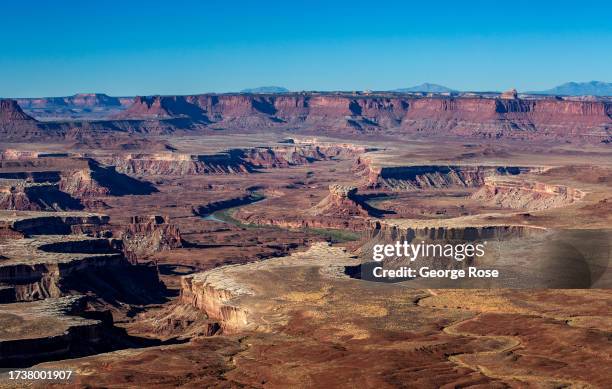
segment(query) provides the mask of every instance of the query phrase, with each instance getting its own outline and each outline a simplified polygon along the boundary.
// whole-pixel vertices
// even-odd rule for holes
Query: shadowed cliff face
[[[10,121],[22,121],[35,122],[35,119],[24,113],[20,107],[15,100],[3,99],[0,102],[0,123],[4,124]]]
[[[126,257],[134,262],[145,259],[157,252],[182,247],[182,241],[179,230],[175,225],[167,223],[163,217],[159,216],[143,217],[136,216],[131,218],[129,224],[126,225],[120,235],[123,242],[123,250]]]
[[[5,139],[11,138],[15,134],[19,134],[22,138],[36,136],[40,135],[38,123],[35,119],[24,113],[15,100],[4,99],[0,99],[0,136]]]
[[[532,100],[464,97],[452,98],[433,97],[429,98],[337,95],[240,95],[159,96],[137,98],[133,105],[116,117],[124,119],[168,118],[187,117],[200,122],[204,117],[214,122],[253,126],[287,124],[317,125],[350,132],[358,131],[363,132],[389,130],[398,128],[407,133],[415,132],[425,135],[444,135],[471,136],[492,138],[549,139],[570,138],[588,140],[597,143],[609,139],[609,130],[612,126],[611,103],[602,101],[571,101],[552,99]]]
[[[169,153],[147,154],[120,154],[101,157],[96,157],[100,162],[113,167],[119,172],[139,176],[172,175],[217,175],[247,173],[255,172],[260,169],[277,168],[285,168],[293,166],[305,165],[317,161],[330,160],[343,157],[351,157],[362,153],[366,150],[361,147],[353,147],[349,145],[333,145],[329,146],[317,145],[304,145],[298,146],[263,147],[246,149],[231,149],[222,153],[198,155]]]
[[[16,185],[2,188],[2,180],[0,180],[0,209],[13,210],[33,210],[31,211],[42,210],[50,211],[57,210],[80,210],[84,208],[80,201],[65,193],[59,190],[59,185],[46,183],[40,185],[32,184],[27,184],[20,181]]]
[[[108,193],[113,196],[134,195],[145,195],[157,192],[157,189],[151,184],[147,182],[137,180],[126,175],[117,172],[114,167],[105,167],[90,159],[89,163],[91,171],[91,177],[102,186],[108,188]]]
[[[78,140],[117,132],[167,134],[180,130],[201,131],[212,125],[219,125],[236,130],[252,131],[264,127],[295,126],[308,131],[360,134],[369,133],[410,134],[424,136],[450,136],[494,139],[505,138],[525,140],[566,140],[596,143],[612,141],[612,103],[605,101],[588,101],[560,100],[552,98],[528,100],[513,98],[449,97],[422,97],[395,95],[359,96],[344,94],[298,94],[266,95],[234,94],[208,95],[137,97],[129,108],[113,116],[113,120],[94,122],[90,121],[41,123],[26,115],[13,100],[3,100],[0,109],[1,131],[7,139],[46,138],[52,137]]]
[[[357,188],[352,186],[333,184],[329,186],[329,195],[322,200],[314,207],[310,210],[313,215],[320,216],[327,216],[341,218],[351,217],[356,216],[360,217],[379,216],[386,212],[375,208],[366,203],[363,197],[357,194]]]
[[[498,178],[485,180],[485,184],[476,192],[470,197],[503,208],[507,208],[535,210],[542,210],[565,206],[573,203],[583,198],[585,193],[575,188],[568,187],[563,185],[553,185],[535,182],[517,182],[509,180],[502,180]]]
[[[87,207],[96,208],[107,208],[106,204],[98,197],[134,195],[147,195],[158,191],[151,183],[133,178],[116,171],[114,166],[104,166],[92,159],[82,158],[54,157],[36,157],[25,159],[12,159],[0,160],[0,210],[33,211],[54,211],[81,210]]]
[[[358,158],[353,169],[357,173],[365,178],[365,186],[373,188],[387,188],[393,190],[410,190],[452,188],[471,188],[484,186],[486,178],[497,176],[515,176],[526,173],[538,171],[538,168],[518,166],[438,165],[422,165],[382,167],[373,165],[371,160],[367,158]]]

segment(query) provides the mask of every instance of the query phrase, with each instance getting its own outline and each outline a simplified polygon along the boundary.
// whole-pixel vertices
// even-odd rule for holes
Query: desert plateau
[[[0,389],[44,388],[115,389],[612,389],[612,2],[600,0],[572,1],[346,1],[49,1],[2,2],[0,53]]]
[[[612,224],[612,101],[604,97],[590,100],[523,95],[512,92],[491,96],[396,93],[292,93],[136,97],[124,108],[118,99],[95,99],[95,116],[49,120],[58,100],[27,102],[5,99],[0,102],[1,151],[0,156],[0,365],[15,369],[71,369],[74,375],[68,385],[80,387],[420,387],[611,387],[612,375],[603,366],[611,364],[612,301],[610,263]],[[374,246],[396,240],[442,242],[487,240],[490,246],[482,264],[495,264],[505,277],[464,283],[420,278],[380,282],[366,277]],[[35,116],[45,103],[48,109],[43,118]],[[4,372],[2,386],[13,385]],[[46,387],[67,385],[53,380]]]

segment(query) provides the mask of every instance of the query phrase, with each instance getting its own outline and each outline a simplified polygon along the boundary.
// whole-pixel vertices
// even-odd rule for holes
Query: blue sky
[[[598,80],[612,82],[612,2],[600,1],[422,1],[238,1],[57,1],[3,2],[1,22],[3,37],[0,41],[0,96],[11,97],[71,95],[80,92],[101,92],[113,95],[181,94],[232,91],[264,85],[281,85],[293,90],[385,90],[432,82],[463,90],[503,90],[514,87],[520,90],[546,89],[564,82]]]

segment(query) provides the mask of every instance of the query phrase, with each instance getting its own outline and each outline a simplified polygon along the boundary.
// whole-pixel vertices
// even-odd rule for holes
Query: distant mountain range
[[[263,87],[250,88],[241,90],[241,93],[285,93],[289,92],[289,90],[283,87],[275,86],[261,86]]]
[[[72,96],[56,97],[24,98],[17,98],[16,100],[20,107],[28,114],[40,120],[53,120],[63,118],[92,120],[99,119],[105,119],[121,111],[131,105],[134,99],[131,97],[112,97],[102,93],[80,93]]]
[[[22,109],[48,108],[52,107],[56,108],[61,107],[77,108],[98,107],[102,106],[107,107],[116,107],[127,106],[131,104],[134,98],[129,97],[112,97],[102,93],[80,93],[71,96],[59,97],[22,98],[17,98],[17,100]]]
[[[392,92],[415,92],[436,93],[441,93],[456,92],[456,90],[451,89],[447,87],[441,85],[430,83],[424,83],[419,85],[411,87],[405,88],[401,88],[392,90]]]
[[[536,94],[557,95],[580,96],[584,95],[603,96],[612,96],[612,83],[608,83],[599,81],[593,81],[589,82],[568,82],[548,90],[527,92],[525,93]]]

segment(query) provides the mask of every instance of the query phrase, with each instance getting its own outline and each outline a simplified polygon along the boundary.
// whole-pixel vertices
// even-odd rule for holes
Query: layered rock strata
[[[65,123],[41,123],[24,114],[14,100],[3,100],[0,109],[0,133],[7,139],[30,139],[56,137],[74,139],[117,132],[168,134],[178,130],[199,131],[217,125],[250,131],[255,128],[293,126],[323,133],[331,132],[344,134],[363,133],[407,134],[421,136],[447,136],[493,139],[505,138],[523,140],[571,141],[591,143],[609,143],[612,139],[612,103],[604,100],[598,101],[565,100],[554,98],[523,99],[512,97],[446,97],[442,96],[424,97],[389,94],[367,95],[302,93],[277,95],[241,94],[137,97],[128,109],[116,115],[113,121],[88,121]]]
[[[357,216],[366,217],[370,216],[367,204],[362,203],[357,197],[357,188],[353,186],[335,184],[329,185],[329,195],[316,205],[311,211],[314,215],[348,217]]]
[[[94,315],[97,319],[83,317],[78,315],[85,313],[85,296],[70,296],[59,298],[52,298],[41,301],[0,305],[0,363],[4,367],[19,367],[31,365],[42,361],[65,358],[88,354],[95,349],[103,350],[109,347],[109,340],[105,337],[108,328],[112,325],[112,317],[108,315]]]
[[[610,140],[612,104],[604,101],[570,101],[551,98],[527,100],[515,98],[514,93],[510,98],[450,97],[367,96],[358,96],[342,94],[252,95],[229,95],[164,96],[138,97],[132,106],[120,114],[119,118],[161,119],[170,118],[188,118],[206,123],[215,122],[232,123],[239,126],[272,126],[282,124],[295,124],[315,125],[343,131],[375,131],[397,129],[405,133],[466,136],[494,138],[545,139],[571,139],[598,142]]]
[[[483,186],[487,177],[500,176],[515,176],[531,172],[537,172],[543,169],[523,166],[454,165],[420,165],[398,166],[378,166],[370,158],[360,157],[356,160],[354,171],[363,177],[365,186],[371,188],[384,188],[394,190],[411,190],[457,188],[473,188]]]
[[[563,185],[548,184],[540,182],[505,180],[498,178],[486,180],[483,186],[470,197],[472,198],[497,207],[516,209],[523,209],[537,211],[566,206],[582,199],[586,194],[581,190]]]
[[[51,213],[35,212],[21,212],[17,214],[2,213],[0,230],[0,249],[3,257],[0,261],[0,283],[3,288],[3,298],[6,302],[35,300],[59,297],[76,292],[96,292],[107,301],[124,301],[143,302],[155,300],[163,289],[159,281],[156,269],[146,264],[138,265],[129,261],[123,253],[123,244],[121,240],[105,237],[109,235],[108,217],[102,215],[55,212]]]
[[[0,186],[9,188],[7,192],[15,192],[11,198],[4,200],[8,205],[4,208],[9,210],[10,203],[19,202],[26,199],[19,192],[36,192],[41,196],[37,196],[38,209],[81,209],[79,201],[89,204],[104,206],[98,198],[108,196],[120,196],[132,194],[149,194],[155,192],[156,188],[148,182],[138,180],[116,171],[114,167],[101,165],[96,160],[85,158],[61,157],[46,157],[26,158],[21,155],[18,159],[0,160]],[[54,190],[43,190],[43,183]],[[53,207],[54,203],[58,203],[58,207]],[[23,204],[23,208],[32,209]],[[21,187],[25,189],[16,189]]]
[[[95,158],[106,165],[113,166],[119,172],[136,176],[154,176],[159,175],[168,176],[203,175],[215,175],[249,173],[258,169],[281,168],[308,164],[317,161],[352,157],[365,152],[365,148],[348,145],[310,145],[265,147],[246,149],[232,149],[222,153],[206,155],[195,155],[171,153],[145,154],[121,154]]]
[[[123,227],[119,236],[123,242],[123,250],[128,259],[135,262],[139,260],[147,258],[158,252],[172,249],[182,247],[182,241],[179,229],[176,225],[167,223],[166,219],[160,216],[155,216],[145,217],[135,216],[130,218],[129,223]]]
[[[257,330],[269,331],[272,324],[263,318],[264,311],[259,312],[258,308],[263,308],[258,304],[253,305],[246,303],[250,296],[257,298],[262,298],[264,294],[275,291],[269,290],[263,290],[256,286],[256,282],[251,282],[257,273],[267,274],[271,271],[280,271],[296,269],[305,266],[320,268],[323,273],[336,273],[344,265],[357,263],[355,257],[351,256],[344,248],[332,247],[324,243],[317,243],[304,252],[294,253],[289,256],[241,265],[230,265],[183,277],[181,287],[181,302],[195,307],[203,311],[210,319],[219,320],[223,332],[228,333],[246,330]]]

